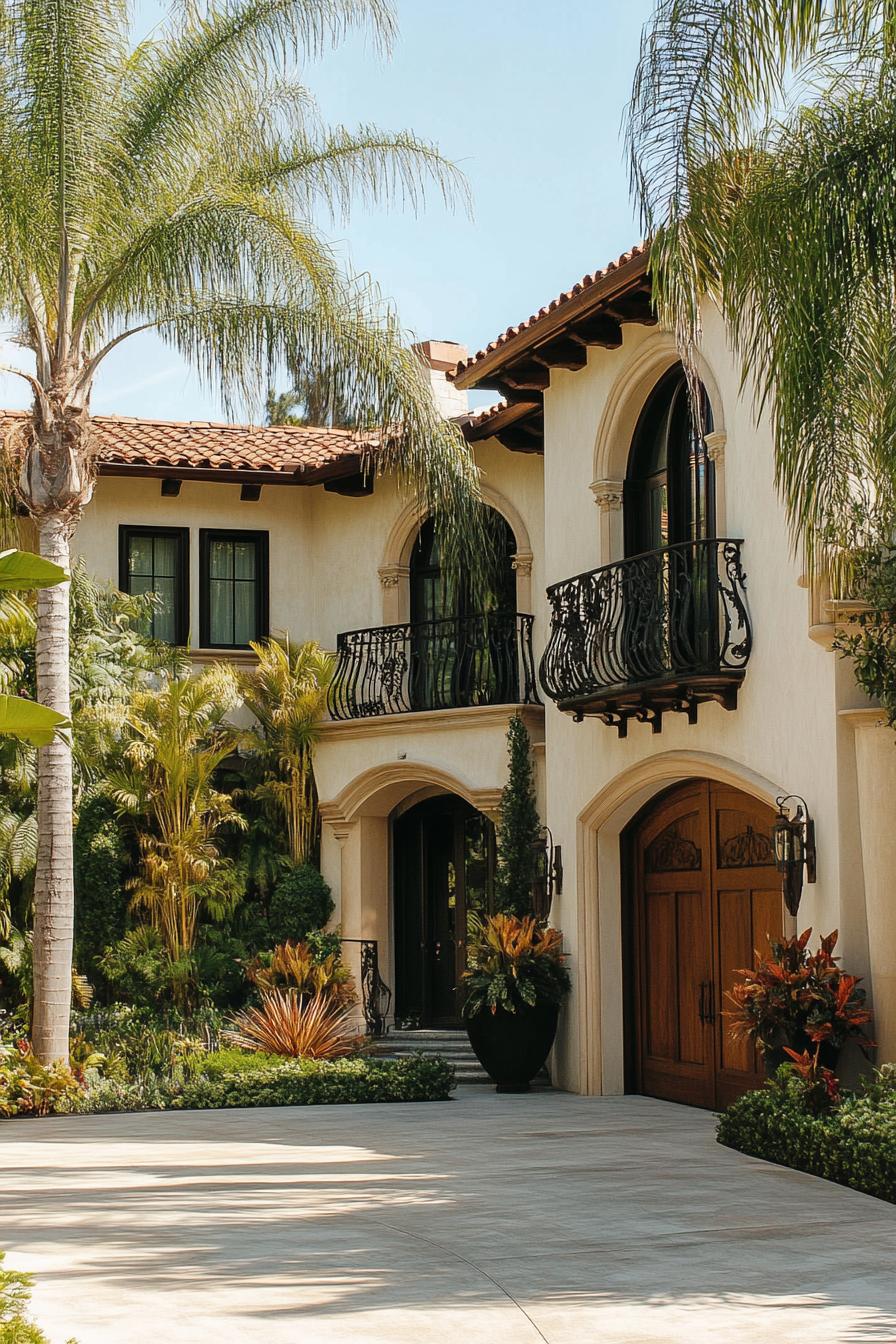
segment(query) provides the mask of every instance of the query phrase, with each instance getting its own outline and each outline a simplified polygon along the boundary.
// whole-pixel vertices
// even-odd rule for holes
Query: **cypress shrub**
[[[497,841],[497,867],[495,881],[495,910],[499,913],[522,916],[533,912],[533,894],[536,877],[536,858],[541,842],[541,828],[536,801],[530,737],[522,718],[518,713],[510,720],[507,735],[509,766],[508,779],[502,793]]]

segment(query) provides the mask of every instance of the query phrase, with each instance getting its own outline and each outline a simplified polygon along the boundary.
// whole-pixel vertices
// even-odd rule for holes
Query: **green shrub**
[[[455,1084],[453,1066],[439,1058],[415,1056],[399,1060],[348,1059],[329,1062],[291,1060],[226,1050],[207,1056],[201,1075],[177,1083],[147,1076],[139,1081],[97,1078],[70,1108],[83,1113],[161,1109],[211,1109],[241,1107],[388,1102],[415,1102],[447,1099]]]
[[[34,1057],[27,1043],[13,1046],[0,1045],[0,1116],[31,1115],[40,1116],[70,1111],[81,1097],[82,1087],[72,1070],[61,1062],[43,1065]]]
[[[806,1106],[804,1088],[783,1069],[779,1071],[780,1077],[761,1089],[742,1096],[719,1118],[717,1141],[742,1152],[831,1180],[889,1201],[896,1202],[896,1078],[885,1069],[879,1070],[873,1083],[845,1099],[827,1113],[815,1115]]]
[[[105,980],[99,961],[105,948],[121,939],[126,932],[128,899],[124,887],[128,866],[128,857],[114,803],[103,797],[97,797],[85,803],[80,812],[74,837],[75,926],[75,963],[92,983]]]
[[[521,916],[533,913],[536,878],[536,860],[541,842],[541,827],[536,802],[531,739],[522,718],[517,714],[511,718],[507,733],[509,764],[508,780],[502,792],[497,840],[497,865],[495,879],[495,910],[512,915]]]
[[[311,931],[320,929],[326,924],[334,909],[330,888],[316,868],[310,864],[302,864],[289,869],[277,882],[270,901],[269,920],[272,944],[280,944],[290,940],[303,940]]]
[[[455,1084],[453,1066],[441,1058],[413,1056],[398,1060],[372,1060],[359,1058],[330,1061],[271,1061],[268,1068],[239,1069],[200,1078],[184,1086],[171,1103],[172,1107],[188,1109],[326,1104],[434,1101],[447,1099]]]
[[[31,1295],[32,1275],[3,1269],[5,1253],[0,1250],[0,1344],[48,1344],[46,1335],[28,1319],[27,1311]]]

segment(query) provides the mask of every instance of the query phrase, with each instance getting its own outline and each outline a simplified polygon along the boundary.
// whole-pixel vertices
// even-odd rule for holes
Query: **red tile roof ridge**
[[[454,379],[509,341],[530,328],[568,301],[591,287],[634,259],[645,256],[650,244],[642,240],[603,268],[587,274],[570,288],[554,298],[526,319],[508,328],[485,347],[458,364],[447,376]]]

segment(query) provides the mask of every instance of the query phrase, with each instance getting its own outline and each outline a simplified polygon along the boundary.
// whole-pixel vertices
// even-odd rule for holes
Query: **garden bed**
[[[453,1065],[441,1058],[416,1056],[398,1060],[376,1060],[358,1057],[330,1061],[283,1058],[228,1049],[210,1053],[188,1074],[146,1074],[138,1078],[106,1077],[89,1069],[82,1082],[69,1082],[39,1096],[25,1086],[19,1088],[19,1107],[10,1093],[5,1096],[5,1114],[11,1117],[48,1114],[87,1114],[160,1110],[435,1101],[448,1099],[456,1084]]]
[[[794,1080],[775,1081],[740,1098],[719,1118],[717,1141],[745,1153],[827,1179],[896,1204],[896,1073],[893,1066],[884,1066],[870,1083],[856,1093],[847,1095],[826,1111],[815,1114],[806,1103],[806,1091]]]

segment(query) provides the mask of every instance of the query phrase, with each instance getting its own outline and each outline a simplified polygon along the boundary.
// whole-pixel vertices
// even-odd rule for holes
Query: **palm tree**
[[[885,0],[661,0],[644,36],[628,119],[633,181],[652,243],[651,264],[658,315],[675,330],[688,370],[700,335],[700,301],[708,295],[722,310],[744,369],[757,388],[757,410],[772,409],[777,473],[795,545],[803,545],[810,570],[830,569],[846,543],[867,543],[890,534],[896,501],[896,198],[896,55],[893,7]]]
[[[332,376],[325,370],[317,369],[295,374],[293,386],[288,392],[278,393],[271,387],[266,397],[266,421],[268,425],[318,426],[336,428],[359,428],[357,415],[337,394]]]
[[[312,641],[293,646],[288,639],[281,643],[274,640],[251,645],[259,661],[255,667],[237,675],[241,698],[258,723],[256,748],[268,775],[255,794],[273,805],[284,821],[290,858],[296,865],[310,859],[316,837],[316,804],[313,771],[313,751],[319,725],[325,714],[328,690],[333,670],[333,658]]]
[[[192,952],[204,891],[214,892],[209,882],[220,857],[217,839],[223,826],[246,826],[230,795],[215,787],[215,771],[240,743],[243,734],[225,719],[238,703],[236,683],[230,668],[216,664],[199,676],[172,679],[160,690],[137,693],[128,719],[124,766],[109,776],[108,791],[123,813],[136,818],[139,827],[140,873],[134,884],[134,907],[146,909],[172,964],[179,963]]]
[[[153,330],[194,365],[230,413],[237,404],[261,407],[264,390],[281,366],[333,368],[339,397],[363,422],[383,426],[377,469],[397,471],[444,520],[455,547],[476,550],[481,521],[476,469],[456,429],[438,416],[417,361],[372,285],[342,273],[313,219],[318,211],[344,211],[358,193],[365,201],[400,198],[416,206],[423,186],[433,183],[450,199],[460,179],[431,146],[406,133],[322,127],[307,92],[288,72],[358,27],[387,47],[394,27],[388,0],[219,0],[172,8],[148,37],[133,46],[126,0],[38,0],[25,6],[4,4],[0,70],[0,291],[4,316],[34,360],[34,369],[15,369],[33,392],[32,412],[7,437],[6,452],[18,464],[17,493],[38,526],[41,555],[67,570],[71,533],[93,490],[95,446],[90,409],[92,387],[106,355],[136,331]],[[35,884],[35,1053],[43,1060],[67,1057],[72,913],[71,754],[61,735],[39,752],[39,845]],[[69,717],[68,587],[41,590],[38,601],[37,685],[40,702]]]

